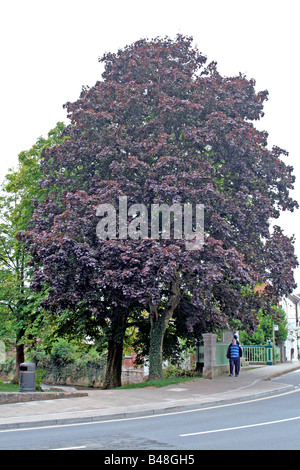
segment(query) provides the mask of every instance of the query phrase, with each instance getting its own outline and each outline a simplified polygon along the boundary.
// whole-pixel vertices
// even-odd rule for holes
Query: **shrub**
[[[54,343],[51,350],[50,357],[54,364],[58,366],[64,366],[74,361],[75,357],[75,347],[66,340],[62,338],[61,338]]]

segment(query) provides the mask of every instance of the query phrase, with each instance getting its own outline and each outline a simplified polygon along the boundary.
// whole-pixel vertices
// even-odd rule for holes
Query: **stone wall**
[[[144,367],[135,365],[135,362],[136,354],[132,353],[131,355],[125,356],[122,367],[122,375],[121,377],[122,385],[126,385],[130,384],[139,383],[143,382],[145,380]]]
[[[207,379],[211,379],[219,375],[221,375],[228,371],[229,366],[227,365],[218,366],[216,362],[217,334],[207,333],[203,335],[204,351],[204,358],[203,377]]]
[[[84,367],[80,370],[71,365],[71,364],[61,368],[61,373],[59,368],[52,367],[51,363],[47,364],[37,365],[37,369],[44,369],[46,372],[42,380],[42,384],[54,385],[52,384],[60,385],[101,388],[103,383],[103,379],[105,374],[105,364],[100,364],[99,368],[91,367],[92,368]],[[135,365],[135,354],[131,354],[130,356],[125,356],[123,363],[121,380],[123,385],[143,382],[145,380],[144,367]],[[14,378],[14,369],[7,373],[0,369],[0,376],[1,380],[9,382]]]
[[[0,404],[4,404],[22,402],[34,401],[39,400],[56,399],[76,397],[76,398],[85,396],[89,396],[87,392],[77,392],[72,393],[58,392],[26,392],[16,393],[14,392],[0,393]]]

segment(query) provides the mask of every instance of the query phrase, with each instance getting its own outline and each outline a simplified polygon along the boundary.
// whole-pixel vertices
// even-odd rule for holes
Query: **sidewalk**
[[[279,392],[284,392],[295,387],[288,384],[288,379],[285,385],[272,380],[274,378],[300,368],[300,362],[291,362],[268,366],[262,366],[248,370],[242,368],[239,378],[231,377],[226,375],[212,379],[198,379],[178,385],[159,388],[148,388],[121,390],[87,390],[87,396],[77,396],[73,392],[72,397],[52,400],[40,400],[0,405],[0,430],[40,426],[89,422],[154,415],[170,412],[184,411],[242,400],[252,399]]]

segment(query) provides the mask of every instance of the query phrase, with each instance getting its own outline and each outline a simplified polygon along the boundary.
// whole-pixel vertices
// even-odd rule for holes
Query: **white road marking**
[[[203,431],[191,433],[184,434],[178,435],[181,437],[187,437],[191,436],[207,434],[211,433],[224,432],[242,429],[250,428],[268,425],[281,423],[283,422],[287,422],[300,419],[300,416],[296,417],[295,417],[278,420],[271,421],[267,422],[252,424],[247,425],[228,428],[219,429]]]
[[[171,388],[167,390],[172,391],[179,392],[189,390],[185,388]]]
[[[52,450],[72,450],[83,449],[87,447],[85,446],[75,446],[73,447],[69,447],[61,448],[49,449]]]

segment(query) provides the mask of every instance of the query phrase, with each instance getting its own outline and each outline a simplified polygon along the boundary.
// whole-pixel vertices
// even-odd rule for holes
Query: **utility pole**
[[[275,341],[275,331],[278,331],[278,325],[275,325],[273,322],[273,362],[275,366],[276,362],[276,358]]]

